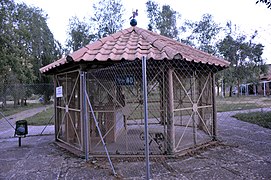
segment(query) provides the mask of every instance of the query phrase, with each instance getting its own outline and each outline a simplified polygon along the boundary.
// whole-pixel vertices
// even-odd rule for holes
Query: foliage
[[[72,17],[69,21],[69,27],[68,34],[67,47],[73,51],[75,51],[90,43],[90,41],[92,41],[96,39],[95,35],[91,33],[91,27],[84,21],[86,20],[81,21],[76,17]]]
[[[216,39],[217,36],[220,32],[221,28],[218,24],[214,22],[212,15],[208,14],[204,14],[199,22],[186,21],[182,29],[185,31],[188,31],[192,33],[185,39],[181,41],[189,45],[196,47],[201,50],[211,54],[215,54],[216,52],[216,45],[215,47]]]
[[[264,45],[253,43],[253,39],[257,36],[257,31],[251,36],[248,41],[246,35],[239,35],[236,37],[234,37],[232,32],[231,23],[228,23],[227,26],[229,29],[229,31],[225,38],[218,43],[217,45],[219,52],[223,57],[225,59],[231,62],[229,69],[223,72],[223,77],[225,82],[230,86],[237,85],[238,89],[238,96],[240,91],[240,84],[245,83],[257,83],[259,79],[260,75],[266,73],[266,66],[262,57]]]
[[[71,51],[75,51],[83,47],[91,42],[114,33],[122,29],[123,23],[124,23],[123,16],[124,9],[122,4],[120,0],[105,0],[103,1],[101,0],[93,5],[93,16],[89,19],[84,18],[83,20],[79,20],[78,17],[72,17],[69,21],[68,33],[67,46],[66,54]]]
[[[260,3],[264,3],[267,7],[269,9],[271,9],[271,1],[269,0],[257,0],[256,3],[257,5],[260,1]]]
[[[149,22],[148,29],[152,31],[154,30],[154,31],[158,30],[159,31],[161,35],[178,40],[178,31],[176,23],[177,23],[177,19],[180,15],[175,11],[168,5],[163,5],[161,9],[157,3],[151,0],[148,0],[146,4],[147,10],[147,15],[149,19]]]
[[[93,5],[94,13],[93,11],[94,16],[92,17],[91,18],[91,23],[93,27],[94,25],[96,32],[96,37],[99,38],[105,37],[118,31],[119,30],[121,30],[124,23],[123,15],[124,11],[123,4],[122,6],[121,0],[100,0],[98,3]]]
[[[217,46],[216,48],[217,38],[218,34],[220,33],[222,28],[221,29],[220,25],[214,22],[212,15],[208,14],[204,14],[201,19],[200,21],[195,21],[195,22],[187,20],[183,25],[181,29],[182,29],[183,33],[187,33],[189,34],[185,39],[184,37],[181,41],[186,44],[199,49],[203,51],[214,55],[215,54],[217,53]],[[221,73],[217,73],[216,75],[217,95],[219,95],[219,89],[221,81],[220,78]]]
[[[5,86],[9,84],[27,84],[35,82],[36,83],[42,83],[52,81],[47,77],[42,76],[39,71],[39,68],[47,64],[61,56],[61,48],[59,43],[55,41],[53,35],[47,25],[46,20],[47,18],[39,8],[30,7],[23,3],[17,4],[12,0],[4,0],[0,2],[0,80],[0,89],[4,95],[6,90]],[[16,106],[17,100],[27,98],[28,93],[21,89],[14,89],[14,104]],[[5,97],[2,97],[3,101],[5,101]],[[47,90],[43,90],[42,94]]]

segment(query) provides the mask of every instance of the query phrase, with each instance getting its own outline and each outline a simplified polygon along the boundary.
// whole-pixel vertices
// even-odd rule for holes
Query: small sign
[[[56,97],[58,98],[63,97],[63,93],[62,86],[58,86],[60,87],[56,87]]]
[[[126,86],[130,86],[134,85],[135,80],[133,75],[117,75],[115,79],[116,79],[116,83],[117,85]]]

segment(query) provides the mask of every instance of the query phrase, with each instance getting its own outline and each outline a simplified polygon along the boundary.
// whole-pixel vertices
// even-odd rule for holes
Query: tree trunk
[[[226,87],[224,83],[222,93],[223,93],[223,97],[225,97],[226,93]]]
[[[237,97],[240,97],[240,81],[238,79],[237,84]]]
[[[219,89],[220,91],[220,87],[218,83],[217,86],[217,94],[215,95],[219,96],[220,94]]]
[[[16,96],[12,99],[14,99],[14,108],[18,107],[17,106],[17,101],[18,101]]]
[[[229,97],[232,97],[232,84],[230,87]]]
[[[3,93],[3,98],[2,109],[4,110],[6,107],[7,100],[6,97],[6,87],[4,84]]]

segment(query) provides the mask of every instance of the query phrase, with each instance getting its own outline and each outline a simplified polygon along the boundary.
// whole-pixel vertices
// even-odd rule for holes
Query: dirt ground
[[[151,175],[152,179],[232,179],[271,179],[271,130],[260,127],[259,126],[239,121],[229,116],[225,117],[222,112],[218,114],[219,139],[223,142],[218,145],[211,147],[183,157],[175,158],[169,158],[151,159]],[[0,179],[25,179],[29,180],[34,179],[145,179],[145,164],[144,159],[121,159],[113,159],[113,164],[117,173],[117,177],[113,176],[107,159],[97,159],[91,158],[90,162],[85,162],[85,160],[76,156],[57,146],[54,142],[54,135],[46,135],[42,136],[30,136],[22,139],[22,146],[18,147],[18,138],[0,138]]]

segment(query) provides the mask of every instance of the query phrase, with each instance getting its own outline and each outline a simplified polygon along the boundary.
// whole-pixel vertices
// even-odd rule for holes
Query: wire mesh
[[[60,96],[56,97],[56,124],[55,122],[56,128],[56,139],[59,141],[69,145],[78,150],[83,150],[83,145],[82,141],[83,137],[83,125],[81,117],[81,108],[80,85],[80,76],[79,71],[70,72],[57,75],[55,78],[56,87],[61,87],[61,91]]]
[[[217,75],[215,80],[215,74],[222,70],[219,66],[211,65],[180,60],[162,61],[157,61],[150,59],[147,63],[147,83],[148,105],[149,149],[150,155],[156,156],[173,155],[195,148],[221,138],[220,130],[225,127],[229,128],[228,124],[224,125],[225,120],[232,123],[235,118],[247,120],[255,114],[259,115],[256,119],[260,122],[266,116],[270,118],[270,81],[259,79],[258,83],[246,84],[240,84],[239,88],[235,89],[233,84],[223,83],[223,77]],[[144,135],[144,121],[142,73],[142,63],[140,59],[132,62],[121,62],[110,66],[97,69],[89,69],[86,73],[86,92],[94,113],[87,106],[87,116],[89,124],[88,148],[91,156],[106,156],[106,150],[113,156],[135,157],[138,162],[145,156]],[[63,86],[63,97],[57,99],[56,131],[58,140],[84,152],[84,124],[82,118],[82,83],[79,77],[80,71],[67,72],[56,76],[56,86]],[[151,169],[161,166],[151,158]],[[98,129],[95,121],[94,116],[98,123]]]
[[[142,86],[141,81],[142,77],[141,70],[141,60],[129,63],[125,63],[107,68],[91,71],[88,72],[87,81],[87,88],[89,97],[91,102],[102,133],[108,149],[111,154],[123,154],[144,153],[144,143],[140,138],[140,133],[143,132],[144,127],[142,113]],[[90,152],[98,154],[103,154],[104,152],[102,144],[96,127],[93,120],[93,117],[90,117],[90,134],[91,143]]]
[[[218,69],[211,66],[194,64],[181,61],[147,61],[148,101],[148,112],[149,138],[150,154],[156,155],[171,154],[200,144],[212,140],[214,136],[213,123],[215,121],[213,115],[214,110],[213,105],[213,75]],[[127,62],[96,70],[89,70],[87,76],[87,91],[102,133],[108,149],[111,154],[122,155],[144,155],[144,126],[143,105],[142,78],[141,61]],[[104,150],[96,127],[92,117],[90,115],[90,152],[94,154],[104,154]]]

